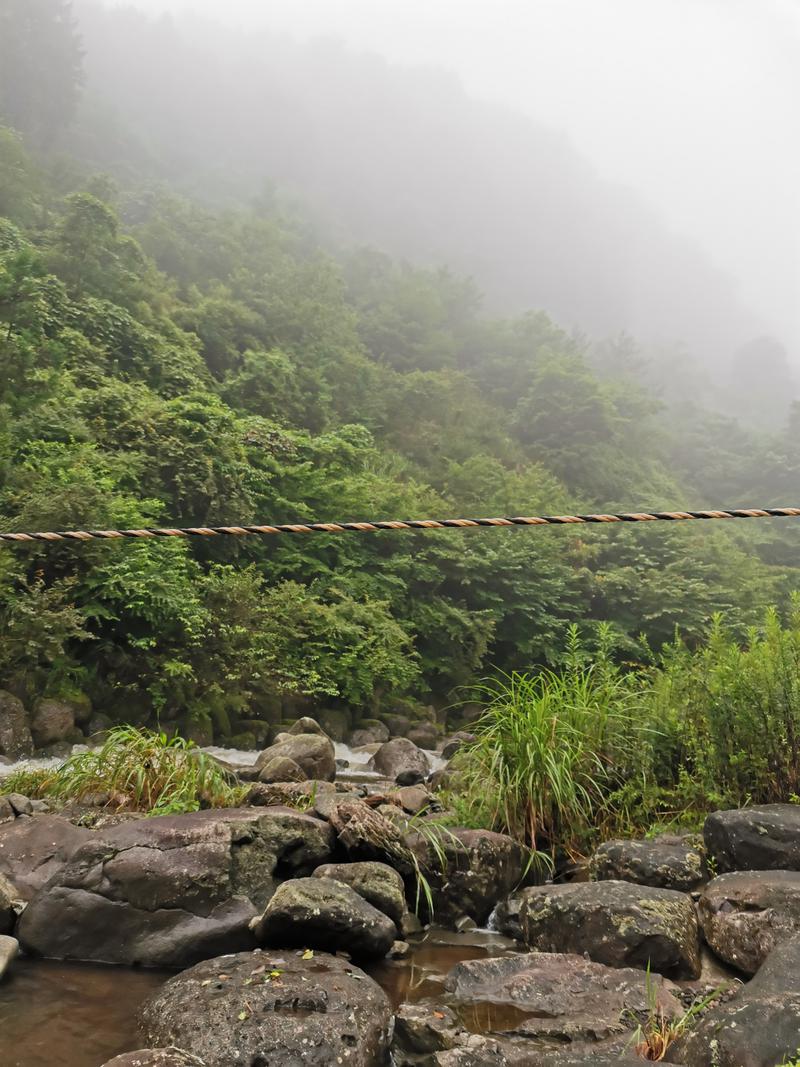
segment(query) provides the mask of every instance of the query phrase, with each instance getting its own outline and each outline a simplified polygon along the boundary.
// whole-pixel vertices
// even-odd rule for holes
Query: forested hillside
[[[629,336],[598,345],[565,331],[541,309],[503,320],[485,314],[476,284],[445,269],[424,269],[320,236],[319,223],[274,195],[245,210],[209,208],[133,172],[112,182],[77,154],[52,151],[47,130],[67,120],[46,110],[78,91],[79,62],[68,18],[50,25],[65,91],[26,111],[14,107],[16,86],[6,77],[0,89],[0,344],[0,526],[11,530],[510,514],[563,510],[794,503],[800,454],[796,414],[767,437],[689,405],[670,406],[646,388],[648,370]],[[700,527],[455,531],[192,544],[160,543],[4,548],[0,554],[0,686],[29,696],[80,689],[118,720],[175,721],[235,736],[241,721],[271,713],[282,701],[303,698],[368,710],[407,701],[445,705],[467,684],[490,672],[559,662],[569,624],[577,621],[591,646],[599,622],[611,622],[621,658],[643,660],[679,628],[691,642],[719,610],[740,630],[800,584],[795,526],[763,523],[733,528],[719,523]],[[22,18],[20,6],[6,2],[6,18]]]

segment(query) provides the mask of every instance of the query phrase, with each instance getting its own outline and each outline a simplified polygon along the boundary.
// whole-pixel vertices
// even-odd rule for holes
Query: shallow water
[[[0,1066],[5,1067],[98,1067],[117,1054],[142,1047],[136,1028],[136,1016],[140,1006],[169,976],[169,972],[18,959],[0,985]],[[395,1009],[403,1002],[442,996],[446,974],[457,962],[503,953],[505,944],[487,932],[465,935],[432,933],[415,945],[412,959],[401,961],[388,961],[366,968],[386,992]],[[461,1013],[465,1027],[477,1032],[510,1028],[518,1021],[503,1014],[506,1009],[484,1004],[467,1006]]]

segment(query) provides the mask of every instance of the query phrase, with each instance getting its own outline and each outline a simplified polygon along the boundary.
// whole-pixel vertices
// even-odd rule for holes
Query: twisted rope
[[[393,520],[369,522],[344,522],[176,528],[151,528],[120,530],[71,530],[56,532],[0,532],[0,542],[13,543],[80,541],[131,539],[179,538],[291,534],[365,532],[459,528],[631,523],[643,522],[761,518],[766,517],[800,517],[800,507],[662,512],[482,518],[473,519],[461,518],[438,520]]]

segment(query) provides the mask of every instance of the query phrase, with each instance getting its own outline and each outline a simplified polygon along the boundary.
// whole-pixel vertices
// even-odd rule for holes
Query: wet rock
[[[0,981],[4,976],[12,963],[19,953],[19,943],[14,937],[5,935],[0,935]]]
[[[538,887],[524,890],[522,894],[521,922],[526,943],[532,948],[545,952],[585,952],[592,960],[614,967],[647,967],[673,978],[697,978],[700,973],[700,953],[698,925],[693,902],[689,896],[672,890],[638,886],[620,880]]]
[[[259,771],[259,781],[268,784],[273,783],[296,782],[307,781],[307,776],[301,768],[294,760],[284,756],[278,756],[269,760]]]
[[[395,923],[346,884],[332,879],[317,877],[289,880],[280,885],[268,903],[263,915],[253,927],[258,943],[283,948],[311,948],[334,952],[345,951],[357,959],[383,958],[397,937]]]
[[[690,1030],[685,1037],[679,1039],[670,1050],[670,1060],[691,1067],[768,1067],[795,1061],[800,1047],[800,937],[794,937],[773,950],[754,978],[725,1003],[709,1009]]]
[[[426,776],[420,771],[416,769],[407,769],[398,773],[395,778],[396,784],[402,787],[410,787],[425,781]]]
[[[530,1052],[524,1043],[520,1045],[476,1034],[469,1034],[465,1039],[463,1044],[456,1048],[434,1054],[429,1062],[436,1067],[531,1067],[534,1063],[538,1064],[538,1059],[532,1060]]]
[[[35,746],[42,748],[54,742],[63,741],[71,735],[75,727],[75,713],[73,708],[68,702],[52,699],[44,699],[37,703],[31,717],[31,730]]]
[[[513,896],[500,901],[492,914],[490,925],[501,934],[518,941],[523,941],[523,934],[520,915],[522,901],[520,896]]]
[[[387,955],[389,959],[396,960],[402,960],[410,958],[412,951],[410,944],[406,941],[396,940],[393,944]]]
[[[647,886],[689,892],[698,888],[707,880],[705,865],[705,850],[702,838],[698,835],[661,835],[652,839],[636,840],[614,840],[606,842],[599,847],[592,858],[590,870],[593,880],[621,880]]]
[[[26,712],[24,706],[20,700],[12,694],[4,690],[0,690],[0,753],[14,761],[34,755],[34,744]]]
[[[430,764],[427,756],[411,741],[406,738],[396,737],[382,744],[370,761],[369,767],[383,776],[402,784],[412,784],[425,779],[430,772]],[[414,781],[406,781],[405,777],[410,775]],[[404,776],[404,782],[399,782],[399,776]]]
[[[716,812],[707,817],[704,827],[704,840],[709,855],[713,860],[715,872],[721,874],[734,871],[757,870],[800,870],[800,806],[792,804],[771,804]]]
[[[773,949],[787,938],[800,933],[800,871],[768,871],[764,872],[735,872],[719,876],[709,883],[699,901],[698,914],[705,938],[715,953],[723,960],[747,974],[754,974]]]
[[[303,960],[295,953],[255,952],[224,956],[204,962],[172,978],[145,1004],[140,1017],[141,1029],[153,1046],[174,1045],[198,1055],[208,1067],[230,1067],[234,1064],[269,1067],[330,1067],[339,1063],[359,1067],[380,1067],[388,1056],[392,1019],[390,1004],[380,987],[358,968],[340,959],[316,953],[312,960]]]
[[[256,761],[255,767],[261,772],[271,761],[277,758],[289,759],[299,766],[307,778],[328,781],[334,781],[336,771],[334,746],[328,737],[319,732],[309,734],[287,734],[279,735],[275,742],[261,753]]]
[[[451,1049],[464,1042],[465,1033],[455,1012],[446,1006],[426,1001],[417,1003],[406,1003],[401,1005],[396,1014],[392,1049],[395,1060],[401,1060],[409,1056],[417,1057]]]
[[[447,976],[445,988],[454,999],[467,1003],[484,1002],[516,1009],[513,1030],[516,1035],[554,1042],[601,1041],[627,1032],[634,1028],[637,1013],[647,1012],[651,998],[667,1020],[677,1017],[683,1013],[676,986],[660,976],[629,968],[611,968],[573,954],[533,952],[464,962],[456,965]]]
[[[0,824],[13,821],[16,817],[16,813],[8,799],[4,796],[0,796]]]
[[[452,735],[444,744],[441,753],[442,758],[449,761],[465,744],[473,742],[477,739],[474,734],[464,731],[459,731]]]
[[[329,815],[329,821],[337,836],[337,843],[353,861],[362,860],[384,862],[405,876],[413,873],[414,867],[411,854],[402,830],[390,819],[372,808],[359,798],[345,796],[332,806]]]
[[[13,903],[19,899],[19,894],[14,885],[4,876],[0,875],[0,935],[10,934],[13,930],[16,920],[16,912]]]
[[[106,1063],[103,1067],[205,1067],[204,1061],[180,1049],[172,1047],[159,1049],[145,1049],[123,1054]]]
[[[499,900],[505,898],[524,881],[528,872],[528,853],[523,847],[505,835],[483,830],[452,829],[439,836],[438,850],[419,837],[413,838],[415,851],[424,859],[428,869],[427,876],[436,893],[436,921],[450,924],[466,914],[479,925],[483,926]]]
[[[11,822],[0,825],[0,873],[9,879],[23,900],[30,900],[35,893],[69,861],[79,847],[92,838],[92,831],[74,825],[65,819],[54,815],[38,815],[32,818],[19,818]]]
[[[357,862],[346,864],[326,864],[317,868],[313,873],[313,877],[337,880],[348,885],[369,903],[389,917],[396,926],[400,929],[406,909],[404,883],[398,872],[384,863],[376,862]]]
[[[435,725],[424,723],[422,724],[417,724],[407,731],[406,738],[420,748],[425,750],[434,751],[438,747],[439,741],[439,733]]]
[[[24,949],[34,955],[132,965],[181,967],[218,953],[222,949],[256,946],[250,925],[284,877],[308,873],[330,856],[333,835],[326,823],[286,808],[209,810],[176,816],[134,820],[93,834],[36,894],[19,920],[18,935]]]

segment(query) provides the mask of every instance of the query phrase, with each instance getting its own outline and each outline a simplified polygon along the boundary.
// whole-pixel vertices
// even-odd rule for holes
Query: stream
[[[141,1003],[170,977],[170,972],[19,958],[0,986],[0,1064],[4,1067],[98,1067],[117,1054],[141,1047],[135,1019]],[[442,994],[445,975],[458,962],[507,952],[507,941],[488,931],[473,931],[466,935],[431,929],[414,944],[411,958],[401,961],[386,961],[364,968],[382,987],[396,1009],[402,1003]],[[513,1025],[516,1019],[507,1017],[515,1009],[483,1003],[468,1006],[463,1015],[464,1026],[478,1033]]]

